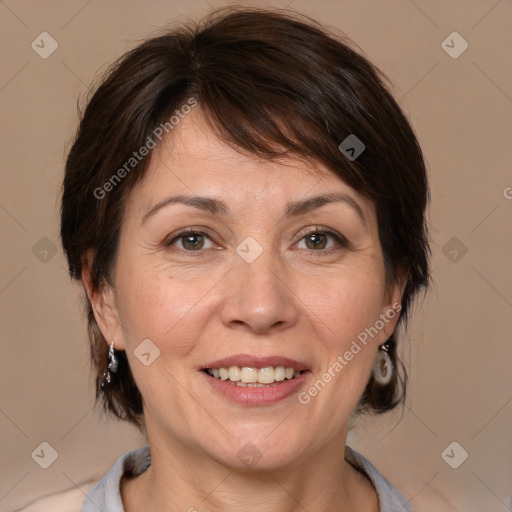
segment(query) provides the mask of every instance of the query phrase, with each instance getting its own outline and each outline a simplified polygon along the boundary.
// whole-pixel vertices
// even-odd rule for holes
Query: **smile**
[[[241,387],[265,387],[277,385],[286,380],[291,380],[300,376],[304,370],[297,370],[292,367],[277,366],[277,367],[268,366],[261,368],[251,367],[245,366],[241,367],[237,366],[229,366],[231,367],[209,368],[204,370],[207,374],[216,379],[230,382]]]
[[[228,357],[209,362],[198,368],[215,394],[220,396],[225,400],[247,406],[265,406],[277,403],[299,393],[309,378],[311,370],[307,364],[284,356],[270,356],[258,357],[247,354],[235,354]]]

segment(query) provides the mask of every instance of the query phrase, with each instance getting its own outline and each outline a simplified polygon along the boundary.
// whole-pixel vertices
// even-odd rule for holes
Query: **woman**
[[[61,235],[72,278],[82,280],[87,296],[88,320],[98,399],[110,413],[135,424],[146,433],[149,445],[124,455],[86,498],[82,511],[229,511],[233,510],[394,512],[412,510],[400,493],[367,459],[345,445],[350,419],[359,412],[386,412],[404,401],[406,374],[397,354],[397,327],[406,323],[414,297],[429,284],[429,245],[425,215],[429,194],[423,155],[410,125],[384,85],[380,72],[341,39],[298,14],[239,8],[217,11],[196,26],[180,27],[144,43],[121,58],[109,72],[88,103],[67,160],[61,212]]]

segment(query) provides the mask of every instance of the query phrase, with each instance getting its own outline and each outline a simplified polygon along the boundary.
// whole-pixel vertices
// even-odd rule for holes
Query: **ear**
[[[404,271],[399,271],[398,279],[394,282],[387,284],[383,299],[383,302],[380,319],[384,322],[384,326],[379,333],[379,344],[384,343],[393,333],[396,327],[402,307],[401,305],[403,293],[408,280],[408,272]]]
[[[86,256],[82,261],[82,281],[88,297],[91,303],[96,321],[100,330],[108,345],[114,340],[114,347],[118,350],[125,350],[124,340],[115,299],[114,288],[108,283],[103,283],[100,290],[92,290],[91,268],[93,259],[93,251],[88,251]]]

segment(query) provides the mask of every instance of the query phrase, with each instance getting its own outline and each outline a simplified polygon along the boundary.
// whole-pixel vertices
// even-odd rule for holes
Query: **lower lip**
[[[242,404],[254,406],[260,406],[272,404],[280,401],[296,393],[304,383],[310,371],[305,371],[299,376],[292,379],[285,380],[280,383],[273,386],[263,387],[246,387],[238,386],[228,380],[224,381],[210,376],[206,372],[202,371],[203,376],[214,389],[224,396],[233,401]]]

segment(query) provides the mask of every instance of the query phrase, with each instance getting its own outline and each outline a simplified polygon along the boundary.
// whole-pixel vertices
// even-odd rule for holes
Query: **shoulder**
[[[90,491],[96,484],[96,481],[89,481],[81,484],[68,490],[51,494],[38,498],[34,501],[20,509],[15,509],[19,512],[39,512],[43,511],[62,512],[80,512],[84,498],[84,494]]]
[[[81,512],[97,512],[99,508],[103,512],[124,512],[120,492],[120,482],[123,475],[132,476],[138,476],[148,468],[151,463],[151,459],[149,446],[146,445],[122,455],[116,462],[109,472],[105,476],[91,491],[86,497],[82,507]]]
[[[353,466],[365,473],[374,486],[378,495],[380,506],[380,512],[394,512],[401,509],[401,512],[413,512],[413,510],[402,494],[383,476],[379,472],[371,462],[363,456],[348,446],[345,446],[345,459]]]

